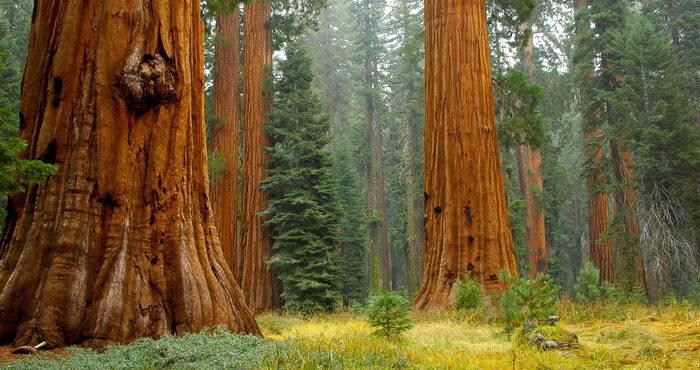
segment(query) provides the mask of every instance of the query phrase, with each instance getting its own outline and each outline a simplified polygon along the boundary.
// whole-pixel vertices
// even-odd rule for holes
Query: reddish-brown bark
[[[225,262],[216,233],[209,206],[203,107],[203,40],[198,1],[181,2],[130,0],[111,2],[89,1],[36,1],[21,106],[22,122],[21,135],[30,145],[21,155],[58,164],[60,171],[12,202],[19,214],[9,221],[0,267],[0,341],[25,345],[46,341],[50,348],[76,343],[95,345],[126,342],[139,338],[198,331],[209,326],[224,325],[233,330],[260,333]]]
[[[530,251],[530,264],[531,268],[530,272],[533,277],[539,273],[547,273],[547,258],[548,254],[546,241],[544,211],[540,201],[533,189],[538,189],[540,192],[543,188],[543,181],[541,167],[542,159],[541,152],[533,149],[526,145],[521,145],[516,150],[520,187],[524,198],[527,204],[527,232],[528,244]]]
[[[547,251],[544,210],[537,192],[541,193],[543,189],[542,162],[541,151],[532,149],[529,145],[520,145],[516,150],[520,188],[527,205],[527,235],[530,252],[531,276],[547,272]],[[534,44],[531,31],[530,35],[522,49],[522,62],[528,76],[530,83],[537,84],[536,70],[533,58]],[[528,30],[531,26],[526,23],[522,25],[522,30]]]
[[[226,168],[217,183],[211,185],[212,205],[217,230],[225,258],[235,275],[237,250],[236,235],[237,220],[238,168],[239,103],[239,49],[240,43],[239,10],[237,8],[229,12],[223,11],[217,16],[216,26],[218,40],[215,53],[215,68],[213,102],[212,112],[217,118],[212,139],[212,150],[223,154],[226,164]]]
[[[426,242],[424,255],[423,282],[413,308],[422,310],[445,309],[454,304],[453,285],[463,272],[470,271],[488,292],[503,289],[505,284],[499,277],[500,271],[504,269],[517,276],[513,243],[508,223],[505,195],[496,134],[490,57],[484,1],[462,0],[426,1],[425,8],[426,36],[426,69],[425,196]]]
[[[592,262],[600,271],[600,282],[612,282],[614,278],[614,267],[612,251],[612,241],[607,235],[609,219],[609,203],[608,196],[603,189],[606,183],[606,178],[603,170],[604,154],[601,145],[602,132],[598,122],[599,112],[595,109],[590,108],[595,75],[592,53],[588,52],[581,55],[578,61],[578,68],[582,71],[583,79],[580,85],[580,99],[583,133],[587,148],[585,152],[587,167],[586,183],[588,196],[588,216],[590,252]],[[575,13],[575,32],[580,38],[587,37],[591,30],[590,19],[587,14],[588,4],[586,0],[572,0]],[[577,47],[581,50],[586,50],[587,45],[581,45]]]
[[[267,156],[263,148],[272,146],[272,142],[264,127],[269,118],[265,115],[270,111],[267,93],[264,89],[265,81],[270,77],[268,71],[272,64],[272,47],[271,33],[268,24],[271,12],[271,3],[266,0],[256,0],[245,6],[244,15],[244,117],[243,121],[244,151],[242,209],[242,241],[238,276],[249,308],[256,313],[279,308],[279,288],[273,272],[265,263],[272,256],[272,245],[271,232],[263,226],[265,219],[257,214],[267,209],[268,194],[260,189],[261,181],[267,177]]]
[[[605,176],[597,170],[586,177],[586,181],[588,190],[588,212],[589,238],[591,253],[591,259],[593,263],[600,271],[600,282],[613,282],[614,278],[614,266],[612,252],[612,242],[609,236],[606,235],[609,224],[609,205],[608,194],[604,193],[601,189],[605,182]],[[596,146],[586,151],[587,160],[592,162],[594,167],[600,168],[604,159],[603,156],[603,150],[600,146]],[[584,130],[584,139],[599,141],[601,133],[600,129]]]

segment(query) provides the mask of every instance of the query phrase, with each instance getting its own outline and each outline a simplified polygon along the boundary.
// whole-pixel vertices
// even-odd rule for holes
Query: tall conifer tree
[[[268,263],[275,270],[283,289],[282,297],[286,309],[304,312],[331,310],[339,299],[339,270],[337,258],[339,223],[338,184],[333,172],[333,156],[326,148],[329,143],[330,118],[323,111],[323,105],[312,90],[311,62],[300,42],[289,42],[285,51],[286,59],[279,63],[279,79],[275,84],[275,97],[270,122],[265,126],[275,145],[268,148],[270,168],[261,188],[270,194],[269,207],[263,214],[270,218],[264,225],[272,230],[274,255]]]

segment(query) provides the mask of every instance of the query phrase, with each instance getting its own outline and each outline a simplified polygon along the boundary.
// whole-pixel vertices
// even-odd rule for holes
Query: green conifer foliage
[[[629,131],[636,160],[636,168],[642,204],[644,208],[641,237],[652,278],[658,286],[657,290],[668,291],[670,278],[674,281],[677,288],[687,288],[697,279],[700,273],[697,248],[688,236],[700,227],[700,177],[700,130],[693,126],[693,115],[698,109],[695,99],[689,92],[691,81],[684,75],[683,59],[669,34],[658,32],[644,16],[634,14],[629,17],[623,36],[611,46],[620,57],[616,67],[616,73],[621,76],[621,87],[616,92],[613,101],[616,109],[624,115],[620,126]]]
[[[410,319],[410,308],[409,303],[406,297],[397,293],[384,292],[376,296],[371,297],[368,312],[368,321],[371,326],[377,328],[373,334],[382,336],[388,339],[397,338],[404,332],[412,328],[413,325]]]
[[[20,88],[26,53],[29,24],[31,18],[32,2],[25,0],[20,0],[12,4],[8,4],[0,10],[0,82],[0,137],[0,221],[6,217],[6,204],[8,194],[18,193],[25,190],[24,186],[41,182],[57,170],[56,166],[36,160],[19,159],[16,155],[26,147],[26,143],[17,136],[19,121],[19,104]]]
[[[367,241],[367,221],[363,215],[365,205],[363,199],[356,195],[360,186],[360,179],[352,165],[352,160],[345,152],[341,152],[336,161],[335,174],[339,182],[339,198],[341,210],[339,239],[340,243],[340,248],[339,252],[342,263],[340,267],[342,271],[340,282],[340,289],[343,300],[345,306],[364,301],[367,295],[366,283],[365,248]]]
[[[275,98],[267,129],[275,145],[269,149],[270,163],[269,177],[262,183],[262,188],[270,193],[271,199],[265,212],[269,219],[265,224],[273,230],[275,256],[267,262],[275,270],[282,285],[285,309],[303,312],[326,311],[331,310],[339,300],[340,270],[337,256],[339,221],[338,182],[333,173],[333,156],[326,148],[330,141],[329,135],[330,123],[329,117],[321,112],[323,108],[319,99],[312,91],[311,63],[302,44],[296,41],[288,44],[286,50],[286,60],[280,62],[275,83]]]

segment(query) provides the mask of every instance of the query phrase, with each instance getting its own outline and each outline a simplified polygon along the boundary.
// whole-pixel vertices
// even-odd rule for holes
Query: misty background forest
[[[0,220],[0,366],[11,368],[121,367],[132,368],[513,368],[582,367],[693,368],[700,345],[700,2],[696,0],[151,0],[96,1],[0,0]]]

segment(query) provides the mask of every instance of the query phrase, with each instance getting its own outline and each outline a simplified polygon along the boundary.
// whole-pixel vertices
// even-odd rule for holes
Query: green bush
[[[458,280],[455,285],[454,288],[456,292],[456,296],[455,305],[458,310],[467,309],[475,309],[481,307],[483,303],[483,287],[476,281],[472,278],[469,272],[467,272],[462,279]]]
[[[513,327],[521,325],[528,322],[535,322],[546,319],[551,316],[557,314],[557,294],[561,288],[558,285],[554,284],[551,277],[545,274],[539,274],[533,279],[516,278],[508,276],[507,272],[502,272],[502,278],[508,282],[509,287],[501,296],[499,305],[505,316],[506,330],[510,332]]]
[[[379,295],[370,298],[368,309],[368,321],[371,327],[377,328],[373,334],[383,336],[389,339],[398,337],[404,332],[412,328],[413,326],[409,317],[410,312],[409,303],[406,297],[402,295],[394,293],[383,292]]]
[[[589,261],[580,271],[575,284],[573,287],[573,291],[574,299],[578,301],[597,301],[601,299],[602,293],[598,283],[599,281],[599,270]]]
[[[589,261],[580,271],[573,289],[573,295],[575,300],[580,301],[609,301],[618,300],[626,302],[643,301],[645,297],[640,297],[638,292],[630,292],[626,294],[622,293],[619,287],[608,282],[599,283],[599,270]]]

